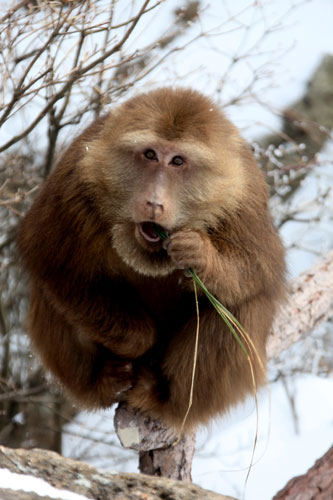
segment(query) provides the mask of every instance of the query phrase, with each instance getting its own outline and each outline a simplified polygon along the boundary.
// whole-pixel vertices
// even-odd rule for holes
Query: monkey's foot
[[[125,393],[131,389],[133,385],[133,370],[132,363],[128,361],[113,361],[106,361],[104,368],[100,373],[94,385],[96,392],[98,406],[105,408],[110,407],[113,403],[123,401],[125,399]]]
[[[141,367],[136,379],[136,381],[133,387],[126,395],[126,400],[130,406],[140,409],[142,411],[147,411],[153,415],[160,412],[161,407],[168,397],[168,387],[166,382],[161,380],[154,371],[151,370],[147,367]]]

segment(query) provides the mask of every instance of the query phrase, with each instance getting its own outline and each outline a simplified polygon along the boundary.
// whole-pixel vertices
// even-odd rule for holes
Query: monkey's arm
[[[88,280],[86,276],[73,278],[70,274],[65,277],[58,276],[57,280],[40,282],[47,299],[64,317],[68,322],[76,328],[87,341],[100,343],[115,354],[128,359],[135,359],[151,348],[155,341],[155,327],[153,321],[145,311],[140,299],[134,291],[120,280],[113,280],[106,276],[96,276],[92,279]]]
[[[165,244],[166,250],[178,269],[192,268],[197,273],[211,293],[215,294],[223,303],[231,306],[254,296],[259,293],[274,293],[275,283],[281,283],[281,277],[284,273],[283,254],[283,248],[272,226],[264,237],[266,241],[256,242],[255,238],[247,239],[245,234],[244,238],[237,238],[236,242],[231,238],[218,240],[214,243],[207,233],[188,230],[183,230],[173,233]],[[264,236],[259,233],[258,238]]]
[[[106,407],[122,398],[122,394],[132,386],[133,380],[132,364],[128,359],[124,359],[111,354],[104,346],[99,343],[90,342],[88,338],[82,335],[80,330],[69,324],[61,313],[56,310],[51,302],[45,295],[39,284],[32,280],[31,285],[31,298],[28,318],[30,335],[33,345],[39,354],[46,368],[65,386],[69,389],[76,399],[82,402],[87,407]]]

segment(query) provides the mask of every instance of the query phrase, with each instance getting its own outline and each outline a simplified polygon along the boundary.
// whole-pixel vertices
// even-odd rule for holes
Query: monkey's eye
[[[153,160],[157,159],[157,156],[154,150],[150,149],[146,151],[145,151],[144,155],[146,159]]]
[[[180,156],[177,156],[173,157],[173,158],[171,163],[177,166],[180,166],[184,164],[184,161],[182,157]]]

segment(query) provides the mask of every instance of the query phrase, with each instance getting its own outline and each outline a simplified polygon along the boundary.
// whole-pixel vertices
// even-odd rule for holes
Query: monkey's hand
[[[177,269],[184,269],[192,268],[202,279],[207,276],[213,273],[213,264],[215,255],[217,252],[213,246],[208,236],[203,233],[191,230],[180,230],[170,235],[170,237],[163,244],[173,262]]]

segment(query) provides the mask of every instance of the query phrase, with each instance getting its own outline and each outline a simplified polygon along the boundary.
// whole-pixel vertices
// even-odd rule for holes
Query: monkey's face
[[[215,224],[229,203],[223,198],[233,195],[230,185],[230,181],[223,166],[223,159],[218,160],[212,152],[204,145],[193,144],[189,141],[168,141],[153,137],[144,140],[136,133],[136,139],[127,136],[116,154],[118,161],[112,165],[112,190],[116,187],[117,195],[112,197],[118,199],[115,223],[112,228],[113,245],[120,257],[131,267],[142,274],[154,276],[168,274],[175,270],[174,266],[163,247],[163,240],[156,231],[157,224],[167,235],[180,229],[185,228],[204,231]],[[134,141],[128,150],[128,141]]]
[[[162,244],[162,240],[155,230],[156,224],[168,234],[183,228],[204,231],[217,225],[219,219],[227,212],[236,208],[242,195],[246,181],[240,153],[240,139],[236,130],[217,109],[211,109],[212,103],[194,93],[187,96],[191,101],[184,107],[184,96],[169,89],[164,103],[159,92],[150,94],[146,101],[140,97],[126,103],[110,116],[101,134],[90,146],[85,163],[90,165],[86,171],[100,189],[99,199],[103,199],[103,216],[108,218],[114,247],[123,261],[140,273],[153,276],[169,274],[175,269]]]
[[[132,194],[131,201],[131,217],[135,225],[135,236],[137,243],[149,252],[154,253],[160,250],[161,244],[161,237],[157,234],[155,229],[157,224],[167,235],[182,224],[184,216],[185,208],[182,204],[182,200],[185,201],[182,191],[182,187],[191,177],[191,162],[181,150],[171,144],[164,144],[160,142],[142,148],[134,153],[134,162],[140,174],[135,177],[136,187]]]
[[[113,245],[123,260],[137,271],[149,275],[166,275],[175,269],[162,246],[162,239],[156,231],[156,225],[160,227],[166,234],[170,234],[179,228],[191,224],[194,200],[189,205],[189,197],[187,191],[195,176],[194,166],[190,158],[179,144],[175,144],[152,137],[144,140],[136,134],[136,138],[125,136],[117,153],[118,163],[113,165],[113,179],[117,179],[118,189],[118,194],[122,193],[121,200],[119,199],[116,222],[113,227]],[[125,176],[127,180],[123,183]]]

